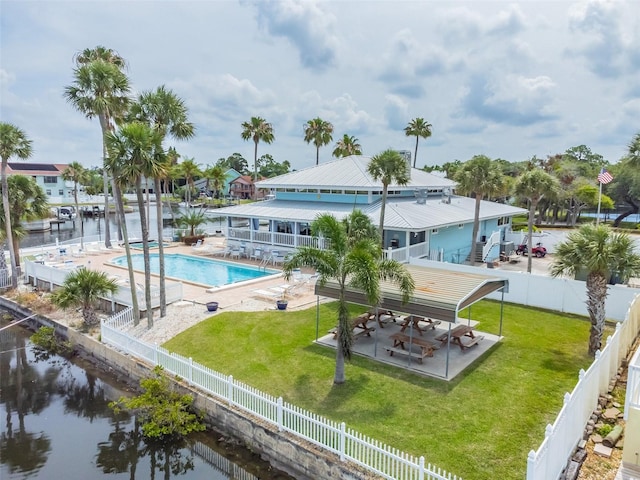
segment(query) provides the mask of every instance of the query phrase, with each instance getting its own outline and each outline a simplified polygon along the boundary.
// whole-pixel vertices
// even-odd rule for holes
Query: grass
[[[525,477],[527,453],[541,444],[546,424],[552,423],[561,407],[564,393],[574,388],[580,368],[587,368],[591,361],[587,354],[589,323],[582,318],[506,304],[504,308],[503,341],[470,368],[451,382],[427,378],[356,355],[347,365],[347,383],[340,386],[332,385],[336,351],[312,343],[316,332],[316,308],[303,311],[228,312],[217,315],[184,332],[165,344],[167,348],[273,395],[280,396],[294,404],[338,421],[345,421],[347,425],[378,440],[415,455],[424,455],[426,462],[434,464],[468,480],[495,478],[520,479]],[[471,317],[480,321],[479,330],[498,332],[500,304],[496,302],[484,301],[473,306]],[[320,306],[320,335],[336,324],[336,303]],[[363,308],[353,307],[354,314]]]

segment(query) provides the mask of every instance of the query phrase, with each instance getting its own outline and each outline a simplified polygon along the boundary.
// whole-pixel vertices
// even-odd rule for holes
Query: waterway
[[[180,443],[153,444],[145,442],[134,418],[125,413],[116,415],[108,406],[109,402],[129,393],[128,388],[92,366],[79,360],[69,361],[63,358],[39,353],[28,340],[27,331],[17,325],[0,331],[0,409],[5,410],[0,425],[0,478],[4,480],[23,479],[94,479],[98,478],[137,479],[231,480],[284,480],[294,478],[276,470],[253,453],[220,440],[221,435],[211,432],[195,435]]]
[[[105,217],[79,217],[74,220],[69,220],[58,225],[52,225],[51,231],[30,233],[21,239],[20,244],[21,248],[35,247],[46,245],[54,245],[58,242],[62,243],[75,240],[79,243],[81,235],[88,241],[104,241]],[[130,239],[141,239],[141,229],[140,216],[135,206],[134,211],[125,215],[127,226],[128,235]],[[172,227],[170,223],[172,217],[168,207],[164,206],[163,216],[165,224],[162,237],[172,237],[178,229]],[[157,239],[156,217],[157,219],[155,204],[151,204],[149,211],[150,219],[149,239]],[[200,228],[206,231],[212,231],[221,228],[222,221],[207,215],[210,219],[210,223],[203,224]],[[114,214],[109,214],[106,219],[110,226],[110,234],[112,239],[117,238],[117,227]],[[187,209],[183,207],[173,207],[173,217],[178,218],[187,211],[196,212],[202,211],[198,209]]]

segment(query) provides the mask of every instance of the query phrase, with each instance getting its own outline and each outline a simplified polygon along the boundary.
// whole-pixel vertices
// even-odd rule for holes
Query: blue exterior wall
[[[275,198],[279,200],[302,201],[311,201],[337,203],[360,204],[369,204],[381,199],[382,197],[381,193],[369,195],[369,192],[362,190],[356,194],[352,193],[314,192],[280,191],[275,190]],[[389,196],[388,200],[395,198],[412,198],[415,196],[413,191],[402,191],[400,194]],[[353,191],[353,189],[344,189],[349,190]]]
[[[463,224],[462,228],[456,225],[438,228],[438,234],[430,233],[430,241],[429,250],[443,250],[444,254],[443,259],[445,262],[456,263],[461,263],[465,261],[471,249],[471,238],[473,227],[472,221],[471,223]]]

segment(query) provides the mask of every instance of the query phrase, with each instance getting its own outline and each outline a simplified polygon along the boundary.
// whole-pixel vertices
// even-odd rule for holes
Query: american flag
[[[604,168],[602,168],[597,178],[598,182],[602,184],[606,184],[610,183],[613,179],[613,176]]]

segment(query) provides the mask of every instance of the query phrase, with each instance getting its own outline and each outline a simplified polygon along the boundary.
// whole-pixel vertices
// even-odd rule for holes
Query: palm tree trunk
[[[418,144],[419,140],[419,136],[417,134],[416,136],[416,143],[414,156],[413,163],[413,168],[415,168],[416,164],[417,156]]]
[[[334,376],[334,385],[342,384],[346,382],[345,367],[345,359],[350,358],[353,341],[351,322],[349,317],[349,313],[344,293],[344,285],[341,285],[341,293],[338,302],[338,320],[336,354],[336,366]]]
[[[11,270],[11,274],[12,288],[17,288],[18,280],[18,271],[17,264],[13,242],[13,238],[11,224],[11,214],[9,202],[8,183],[6,171],[7,163],[7,159],[2,159],[0,176],[1,178],[2,194],[3,206],[5,221],[5,228],[6,240],[10,256]]]
[[[479,217],[481,197],[478,193],[475,197],[474,222],[472,232],[472,240],[470,258],[470,265],[475,267],[475,255],[476,245],[479,228]]]
[[[316,150],[316,166],[320,165],[319,164],[319,147],[317,147]]]
[[[532,256],[533,258],[532,251],[533,245],[532,240],[533,228],[533,224],[536,206],[533,201],[530,201],[528,220],[528,240],[527,245],[528,249],[527,272],[531,274],[532,268]]]
[[[141,224],[144,262],[145,292],[146,315],[149,329],[153,327],[153,314],[151,300],[151,284],[150,263],[148,237],[148,233],[147,222],[141,183],[141,179],[139,176],[136,180],[136,192],[139,209]]]
[[[104,223],[105,227],[105,248],[111,248],[110,231],[110,227],[108,219],[109,211],[109,198],[108,200],[109,192],[109,181],[106,168],[103,168],[103,183],[104,199],[105,221]],[[106,145],[102,148],[104,148],[104,157],[106,160]]]
[[[83,227],[83,217],[80,212],[79,207],[77,191],[78,187],[78,183],[74,181],[74,200],[76,212],[76,221],[80,218],[81,225],[80,248],[82,250],[84,249],[83,238],[84,234]],[[74,229],[76,225],[76,222],[74,222]]]
[[[380,213],[379,228],[379,232],[381,244],[381,248],[384,249],[384,221],[386,210],[387,193],[388,189],[388,184],[384,183],[383,186],[383,192],[381,208]]]
[[[159,178],[154,178],[154,186],[156,193],[157,235],[158,233],[159,256],[159,277],[160,299],[160,317],[162,318],[166,316],[166,288],[165,275],[163,235],[163,210],[161,188],[161,183]]]
[[[596,351],[601,349],[605,322],[605,301],[607,294],[607,279],[602,273],[596,272],[591,272],[587,277],[586,283],[587,291],[587,309],[591,323],[589,343],[589,356],[595,356]]]
[[[128,237],[126,222],[124,218],[124,210],[122,202],[122,196],[118,185],[116,184],[114,193],[115,193],[114,197],[116,200],[116,214],[121,217],[122,223],[123,235],[125,239],[124,243],[127,260],[129,280],[134,318],[134,325],[138,326],[140,318],[140,314],[135,281],[135,277],[132,260],[130,247]]]

